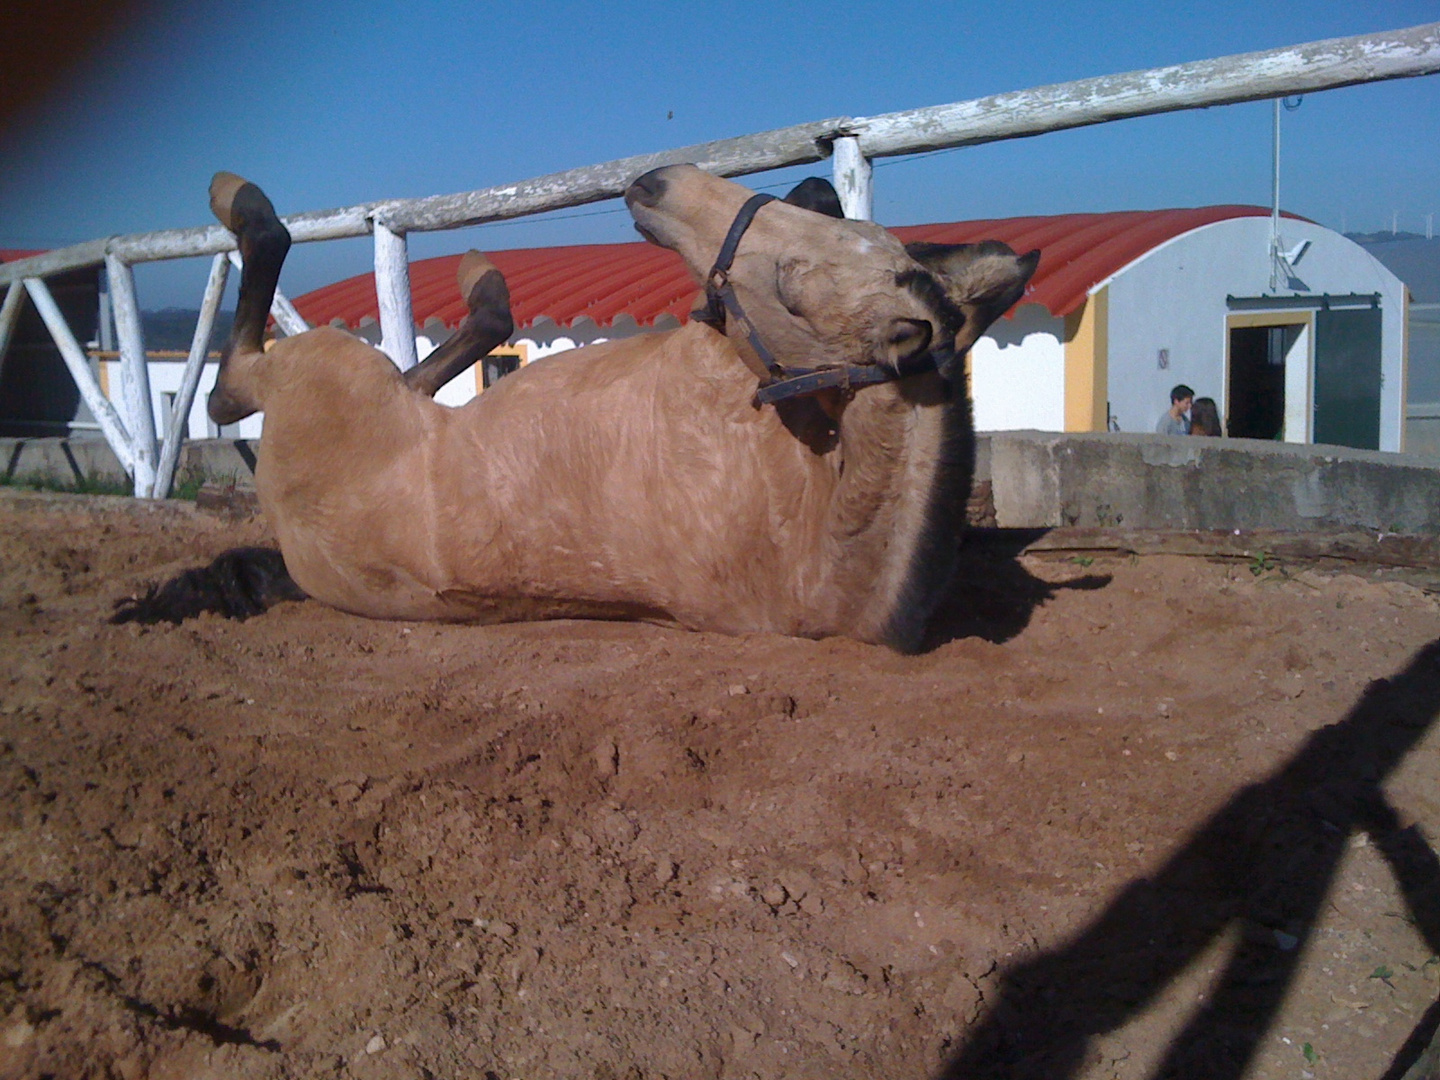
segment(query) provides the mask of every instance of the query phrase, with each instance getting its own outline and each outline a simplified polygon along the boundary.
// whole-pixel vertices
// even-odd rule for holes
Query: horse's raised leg
[[[256,185],[226,171],[215,174],[210,187],[210,206],[218,220],[236,236],[243,263],[236,313],[229,339],[222,353],[216,386],[208,398],[207,411],[216,424],[234,423],[262,407],[245,385],[246,360],[263,353],[263,338],[280,271],[292,240],[267,197]]]
[[[461,294],[465,298],[470,311],[457,330],[422,362],[403,374],[406,385],[427,396],[433,396],[446,383],[469,368],[494,348],[508,340],[514,329],[508,288],[503,276],[483,254],[470,250],[461,260],[457,277]]]

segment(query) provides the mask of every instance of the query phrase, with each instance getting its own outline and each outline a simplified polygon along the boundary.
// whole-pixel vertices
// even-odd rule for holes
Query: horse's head
[[[727,276],[742,309],[768,350],[784,366],[826,367],[880,365],[901,373],[919,369],[928,357],[948,373],[953,362],[1021,294],[1038,260],[1038,252],[1020,258],[1000,243],[929,249],[913,254],[894,236],[875,223],[840,219],[822,210],[835,205],[828,196],[817,203],[813,189],[760,206],[736,247]],[[687,164],[653,169],[635,181],[624,196],[640,233],[652,242],[678,252],[699,281],[706,281],[739,213],[753,194],[748,189]]]

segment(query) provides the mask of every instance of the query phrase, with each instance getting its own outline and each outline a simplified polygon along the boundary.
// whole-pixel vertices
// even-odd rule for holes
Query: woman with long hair
[[[1210,436],[1221,436],[1223,433],[1217,406],[1214,400],[1208,397],[1198,397],[1193,400],[1191,411],[1191,435]]]

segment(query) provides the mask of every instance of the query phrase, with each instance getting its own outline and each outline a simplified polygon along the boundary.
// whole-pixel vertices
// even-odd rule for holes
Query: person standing
[[[1217,437],[1223,434],[1218,408],[1214,400],[1208,397],[1200,397],[1193,400],[1190,415],[1190,434],[1197,436],[1212,436]]]
[[[1170,393],[1170,407],[1158,420],[1155,429],[1157,433],[1173,435],[1188,435],[1190,431],[1189,413],[1194,397],[1194,391],[1183,383],[1174,387]]]

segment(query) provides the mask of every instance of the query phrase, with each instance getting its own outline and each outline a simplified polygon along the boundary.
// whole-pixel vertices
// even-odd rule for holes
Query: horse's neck
[[[854,599],[849,617],[867,640],[882,640],[901,648],[914,648],[953,571],[964,508],[973,471],[973,439],[967,401],[957,393],[953,400],[939,375],[863,389],[847,407],[839,431],[843,470],[831,506],[828,532],[835,560],[836,596]]]

